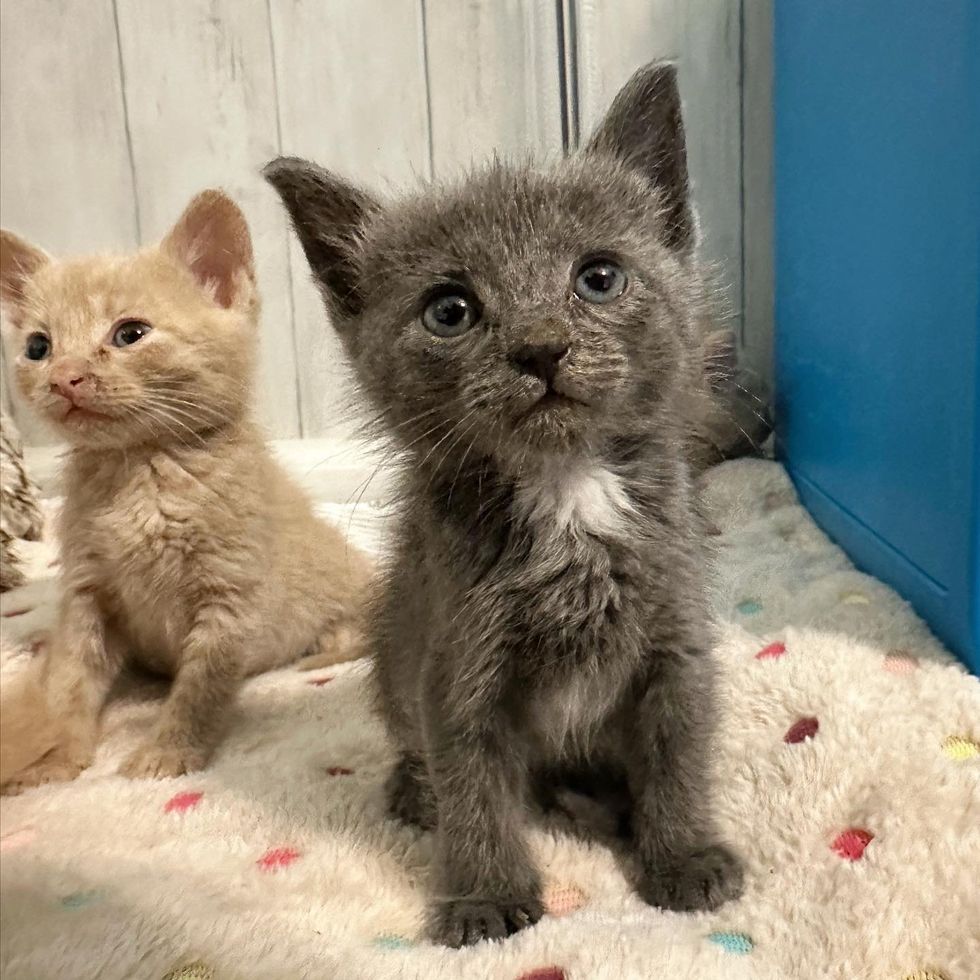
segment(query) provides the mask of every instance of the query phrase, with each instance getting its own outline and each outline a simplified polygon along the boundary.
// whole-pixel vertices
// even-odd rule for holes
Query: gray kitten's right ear
[[[359,313],[363,305],[363,296],[354,255],[358,238],[368,217],[379,209],[379,205],[366,193],[311,162],[297,158],[280,157],[267,164],[262,171],[264,177],[278,192],[289,214],[295,230],[326,301],[333,312],[349,317]]]
[[[685,140],[676,65],[656,61],[641,68],[624,85],[586,147],[584,152],[611,155],[643,174],[660,193],[665,207],[665,245],[680,251],[687,251],[695,242],[695,222],[690,203]]]

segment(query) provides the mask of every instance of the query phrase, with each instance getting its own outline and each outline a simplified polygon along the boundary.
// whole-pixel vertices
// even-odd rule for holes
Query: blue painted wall
[[[980,0],[818,0],[776,0],[774,32],[777,445],[807,507],[861,567],[893,585],[913,603],[937,634],[976,669],[980,668],[980,129]]]

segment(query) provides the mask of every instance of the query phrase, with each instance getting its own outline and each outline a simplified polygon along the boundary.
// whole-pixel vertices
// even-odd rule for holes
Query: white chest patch
[[[624,532],[633,506],[619,476],[603,465],[589,460],[570,461],[562,459],[548,462],[532,475],[521,481],[515,494],[515,508],[529,521],[543,528],[550,527],[557,531],[590,533],[598,535],[612,535]]]

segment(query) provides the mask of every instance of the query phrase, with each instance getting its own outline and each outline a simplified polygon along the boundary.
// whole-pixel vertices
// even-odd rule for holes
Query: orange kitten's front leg
[[[121,665],[120,651],[107,635],[106,626],[94,594],[83,590],[67,592],[63,600],[58,628],[49,656],[44,684],[48,710],[58,729],[57,744],[38,761],[19,773],[3,787],[4,793],[14,794],[43,783],[73,779],[92,763],[97,742],[99,715],[109,688]]]
[[[215,606],[201,610],[182,650],[180,664],[169,696],[153,732],[147,742],[133,751],[120,767],[120,774],[132,778],[163,778],[177,776],[204,768],[223,733],[226,712],[243,678],[243,639],[236,628],[235,618],[226,607]]]

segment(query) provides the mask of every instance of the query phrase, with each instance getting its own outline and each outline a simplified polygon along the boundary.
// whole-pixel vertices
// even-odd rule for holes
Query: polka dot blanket
[[[40,788],[0,802],[2,913],[0,971],[6,980],[147,978],[389,980],[653,980],[807,980],[868,978],[974,980],[980,976],[980,685],[950,658],[906,604],[884,585],[856,571],[802,511],[783,469],[769,461],[739,461],[719,467],[707,477],[706,497],[719,537],[713,591],[725,708],[714,754],[717,819],[747,864],[746,894],[713,914],[668,914],[640,902],[610,851],[536,826],[529,831],[546,883],[547,915],[535,926],[504,942],[453,951],[428,944],[421,932],[433,851],[432,837],[386,819],[381,790],[393,753],[369,707],[366,662],[306,674],[291,668],[254,679],[244,688],[229,737],[207,771],[168,781],[129,781],[115,774],[116,764],[158,711],[160,690],[132,687],[112,702],[97,763],[74,783]],[[7,651],[42,642],[51,611],[50,559],[43,551],[34,555],[38,581],[2,599]],[[324,512],[369,546],[384,536],[381,510],[332,506]],[[29,654],[13,654],[5,671]]]

